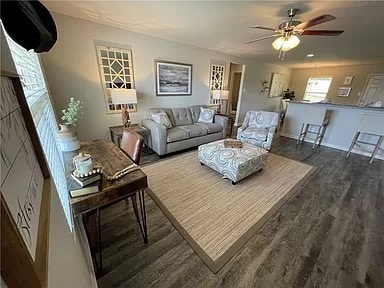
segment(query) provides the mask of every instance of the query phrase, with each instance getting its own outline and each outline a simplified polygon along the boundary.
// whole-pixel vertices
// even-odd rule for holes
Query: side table
[[[123,132],[123,127],[124,126],[121,125],[117,126],[113,126],[109,127],[110,132],[111,140],[114,143],[119,147],[120,147],[121,140]],[[143,136],[144,140],[144,144],[148,146],[148,137],[150,134],[150,130],[138,124],[131,124],[128,128]]]
[[[216,114],[218,115],[227,117],[228,119],[229,133],[227,130],[227,133],[231,139],[232,136],[233,128],[234,121],[235,119],[235,115],[231,114]]]

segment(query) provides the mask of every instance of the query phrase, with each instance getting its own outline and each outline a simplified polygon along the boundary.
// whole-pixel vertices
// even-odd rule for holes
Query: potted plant
[[[283,91],[283,99],[287,99],[292,100],[294,97],[295,99],[295,93],[294,91],[290,91],[289,87],[287,90]]]
[[[67,121],[63,124],[67,124],[76,126],[77,121],[81,118],[82,112],[81,113],[82,106],[82,102],[78,100],[76,102],[72,96],[68,105],[67,111],[66,109],[62,110],[63,116],[60,118],[65,121]]]
[[[60,118],[66,122],[60,124],[60,130],[58,133],[61,147],[62,151],[72,151],[76,150],[80,148],[80,144],[77,138],[77,132],[76,125],[82,114],[81,109],[82,111],[82,102],[71,97],[67,109],[62,109],[63,116]]]

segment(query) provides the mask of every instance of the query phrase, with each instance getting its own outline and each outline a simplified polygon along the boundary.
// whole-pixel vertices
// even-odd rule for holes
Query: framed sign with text
[[[5,76],[2,72],[1,81],[1,105],[0,110],[2,126],[1,133],[2,142],[1,147],[1,252],[1,273],[4,280],[9,287],[46,287],[48,274],[49,215],[51,182],[50,176],[44,156],[22,88],[19,78],[14,76]]]

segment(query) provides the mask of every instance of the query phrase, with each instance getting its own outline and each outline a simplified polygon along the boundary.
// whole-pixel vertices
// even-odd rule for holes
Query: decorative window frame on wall
[[[209,85],[210,91],[213,90],[222,90],[224,89],[225,71],[226,65],[224,64],[212,63],[211,61],[210,70],[210,79]],[[213,98],[210,92],[209,103],[212,104],[218,104],[219,99],[213,99]]]
[[[117,48],[104,45],[96,45],[98,60],[99,70],[105,97],[106,109],[107,114],[121,113],[121,108],[123,104],[116,104],[112,102],[111,88],[135,89],[134,74],[132,56],[132,50]],[[137,104],[126,104],[129,112],[137,112]]]

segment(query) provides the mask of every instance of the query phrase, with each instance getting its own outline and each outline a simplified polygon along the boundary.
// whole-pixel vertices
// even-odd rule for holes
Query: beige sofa
[[[196,105],[186,108],[155,108],[149,109],[147,119],[142,119],[142,125],[150,130],[151,134],[148,140],[148,146],[159,155],[163,155],[177,151],[197,146],[224,138],[226,134],[228,122],[228,118],[220,115],[215,115],[214,118],[213,123],[202,123],[198,122],[201,107],[206,107],[203,105]],[[173,128],[166,129],[164,125],[154,122],[151,118],[151,113],[158,113],[163,111],[167,114]]]

